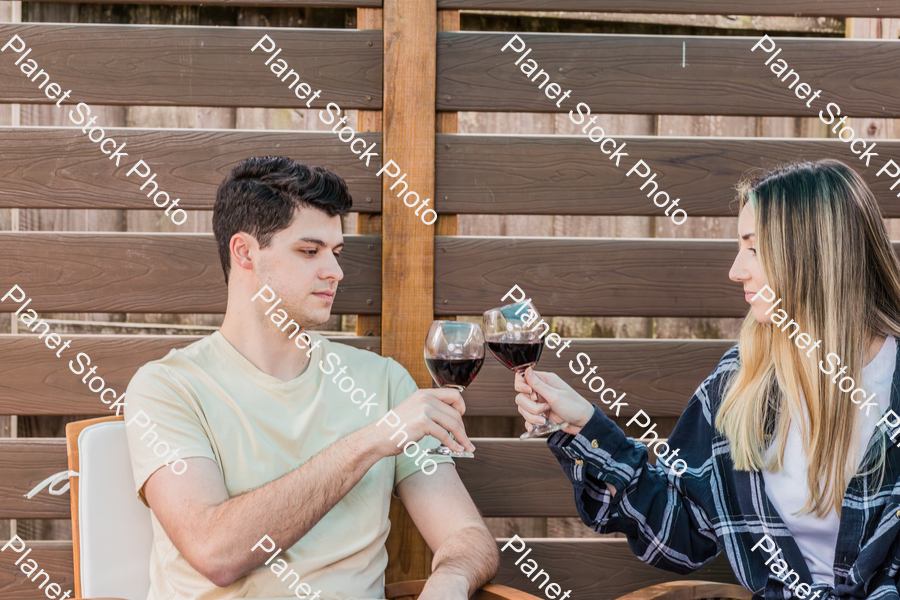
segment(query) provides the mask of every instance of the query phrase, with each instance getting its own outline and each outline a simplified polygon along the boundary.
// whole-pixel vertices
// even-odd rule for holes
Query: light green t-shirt
[[[218,464],[230,497],[258,488],[290,472],[336,441],[379,419],[418,389],[410,375],[395,360],[328,340],[312,332],[309,337],[322,343],[312,353],[307,371],[288,383],[259,371],[217,331],[211,335],[141,367],[128,386],[125,413],[126,424],[141,409],[148,415],[160,442],[164,441],[180,458],[207,457]],[[230,598],[298,598],[289,585],[298,581],[291,574],[284,582],[270,567],[280,559],[325,600],[383,598],[383,575],[388,559],[384,545],[390,526],[388,518],[392,487],[421,468],[415,460],[402,454],[378,460],[354,488],[291,548],[284,550],[271,562],[225,588],[219,588],[191,567],[172,543],[156,518],[152,517],[154,537],[150,569],[151,589],[147,600],[202,600]],[[142,486],[157,469],[164,468],[169,455],[157,456],[147,442],[163,454],[152,433],[139,439],[152,425],[137,427],[143,419],[126,427],[137,492],[142,499]],[[346,375],[377,404],[368,414],[337,386]],[[347,371],[335,381],[321,369],[332,370],[325,358],[330,353],[336,354]],[[418,444],[424,449],[438,446],[436,439],[427,436]],[[435,462],[452,462],[450,458],[434,456]],[[180,477],[191,477],[189,466]],[[260,529],[258,538],[271,533]]]

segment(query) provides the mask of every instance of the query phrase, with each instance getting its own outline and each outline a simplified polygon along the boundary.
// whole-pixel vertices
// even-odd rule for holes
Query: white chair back
[[[124,420],[100,423],[86,427],[78,437],[79,461],[79,487],[78,512],[80,535],[80,575],[83,598],[109,597],[130,600],[146,600],[150,586],[149,568],[153,536],[150,511],[136,496]]]

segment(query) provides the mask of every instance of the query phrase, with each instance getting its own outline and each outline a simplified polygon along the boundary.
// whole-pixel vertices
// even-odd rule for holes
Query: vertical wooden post
[[[435,235],[444,236],[458,235],[458,219],[456,214],[440,214],[435,225]],[[438,15],[438,22],[437,27],[438,31],[460,31],[459,10],[439,10]],[[458,133],[458,112],[439,112],[436,118],[436,133]],[[435,203],[439,202],[436,197]]]
[[[405,181],[423,198],[434,198],[434,173],[436,4],[415,0],[384,0],[384,113],[383,118],[384,160],[392,159],[407,175]],[[393,357],[407,369],[420,386],[431,386],[431,380],[424,363],[422,349],[433,311],[433,261],[434,225],[427,225],[390,190],[391,179],[383,177],[383,287],[382,346],[384,355]]]
[[[845,37],[857,39],[885,39],[896,40],[900,34],[900,19],[856,18],[851,17],[846,19],[845,32]],[[890,139],[895,138],[898,131],[896,127],[898,119],[874,118],[848,119],[848,125],[852,124],[858,135],[867,139]]]
[[[357,29],[364,30],[383,30],[383,11],[379,8],[357,8]],[[382,111],[358,110],[357,115],[357,130],[361,132],[382,132]],[[363,235],[382,235],[382,219],[381,214],[357,213],[357,233]],[[357,321],[356,332],[358,336],[380,336],[382,329],[380,315],[357,315]]]
[[[393,160],[406,174],[405,182],[423,198],[434,198],[434,176],[436,5],[432,3],[413,0],[385,0],[383,7],[384,53],[383,76],[383,161]],[[434,225],[428,226],[390,190],[390,178],[384,176],[381,226],[383,238],[382,274],[382,355],[394,358],[408,370],[419,386],[430,386],[430,378],[424,365],[422,346],[433,315],[433,263]],[[387,543],[389,562],[386,572],[386,582],[425,578],[430,574],[431,552],[400,502],[392,501],[390,516],[392,527]],[[370,219],[364,219],[362,227],[375,229]]]

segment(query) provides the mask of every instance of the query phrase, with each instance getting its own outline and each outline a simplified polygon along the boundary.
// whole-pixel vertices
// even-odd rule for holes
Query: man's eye
[[[340,253],[333,253],[336,259],[340,259],[341,255]]]
[[[307,255],[311,256],[316,254],[317,252],[317,250],[301,250],[301,252]]]

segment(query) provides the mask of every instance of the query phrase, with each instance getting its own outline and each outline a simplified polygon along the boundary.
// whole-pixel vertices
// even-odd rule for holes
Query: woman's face
[[[765,301],[763,295],[752,301],[753,296],[763,288],[767,283],[760,267],[757,255],[754,216],[751,204],[747,202],[741,212],[738,223],[739,250],[729,273],[729,278],[734,281],[742,283],[746,300],[751,306],[751,311],[755,319],[762,324],[771,323],[770,315],[765,314],[772,304]]]

